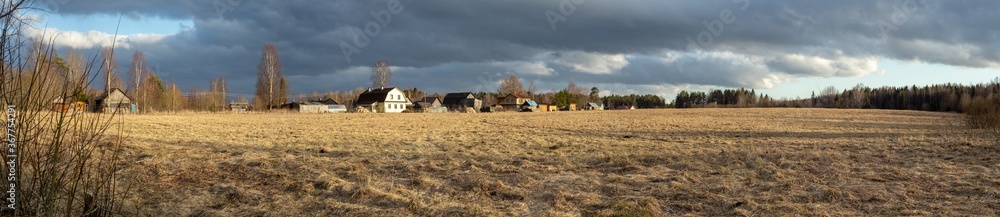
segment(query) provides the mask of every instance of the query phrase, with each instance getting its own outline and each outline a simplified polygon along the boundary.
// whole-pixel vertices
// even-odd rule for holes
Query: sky
[[[677,0],[347,0],[343,1],[175,0],[115,1],[111,0],[39,0],[35,5],[45,9],[29,12],[36,22],[27,35],[38,38],[50,37],[61,50],[73,49],[95,55],[99,48],[114,44],[121,68],[129,68],[132,53],[142,51],[159,76],[184,88],[207,86],[211,78],[225,77],[233,93],[252,94],[261,51],[266,43],[276,44],[284,71],[295,94],[344,90],[370,86],[369,67],[383,58],[393,66],[392,86],[413,87],[430,92],[495,91],[501,79],[514,74],[543,91],[561,90],[571,81],[586,87],[598,87],[602,94],[655,94],[671,99],[680,90],[703,90],[727,88],[748,88],[778,98],[805,98],[831,85],[842,90],[860,84],[872,87],[956,83],[965,84],[989,82],[1000,75],[1000,28],[996,24],[1000,0],[937,1],[917,0],[768,1],[760,0],[681,1]]]

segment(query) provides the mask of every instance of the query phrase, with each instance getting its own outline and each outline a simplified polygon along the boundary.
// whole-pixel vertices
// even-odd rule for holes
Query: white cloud
[[[832,58],[827,58],[816,56],[809,56],[798,54],[787,54],[776,57],[767,63],[773,69],[782,71],[788,74],[796,74],[810,76],[830,77],[859,76],[875,73],[881,73],[878,67],[878,63],[879,59],[875,57],[847,57],[843,56]]]
[[[546,76],[550,76],[554,74],[554,69],[548,67],[546,63],[539,61],[534,62],[521,62],[515,63],[510,69],[514,72],[518,74],[526,74]]]
[[[95,31],[80,32],[76,31],[63,31],[52,28],[38,29],[40,28],[28,28],[25,35],[36,39],[43,38],[47,40],[51,39],[56,47],[67,47],[77,49],[83,49],[99,47],[109,47],[113,44],[119,48],[129,49],[136,44],[145,44],[158,42],[171,35],[159,34],[141,34],[119,35],[116,40],[115,35],[103,32]]]
[[[569,67],[581,72],[593,74],[611,74],[616,72],[629,65],[629,62],[627,56],[623,54],[604,54],[585,52],[580,52],[575,51],[571,52],[564,52],[550,53],[545,56],[553,63]]]
[[[980,46],[960,43],[956,44],[952,44],[927,40],[905,40],[896,39],[888,41],[888,48],[900,58],[904,60],[914,60],[922,62],[939,63],[954,65],[977,67],[986,68],[990,67],[995,68],[1000,67],[1000,63],[994,60],[984,58],[983,50]]]

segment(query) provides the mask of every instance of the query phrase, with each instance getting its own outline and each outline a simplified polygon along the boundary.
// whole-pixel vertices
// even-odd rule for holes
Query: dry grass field
[[[967,128],[959,114],[877,110],[787,109],[672,109],[654,110],[586,112],[464,114],[197,114],[126,116],[130,166],[121,173],[139,179],[139,187],[127,203],[142,215],[167,216],[634,216],[755,216],[796,215],[819,216],[897,215],[1000,216],[1000,141],[996,135]]]

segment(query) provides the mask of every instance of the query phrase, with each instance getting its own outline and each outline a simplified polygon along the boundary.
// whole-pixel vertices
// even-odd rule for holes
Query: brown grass
[[[978,98],[972,101],[966,109],[966,119],[969,125],[976,128],[991,130],[996,131],[1000,131],[1000,97],[991,97],[989,98]]]
[[[312,216],[507,216],[639,216],[690,215],[731,216],[782,215],[835,216],[876,215],[999,215],[1000,205],[1000,145],[996,136],[967,128],[959,114],[899,111],[802,109],[695,109],[585,112],[462,114],[187,114],[126,117],[133,149],[132,166],[123,172],[142,179],[145,185],[129,203],[139,209],[139,215],[232,216]]]

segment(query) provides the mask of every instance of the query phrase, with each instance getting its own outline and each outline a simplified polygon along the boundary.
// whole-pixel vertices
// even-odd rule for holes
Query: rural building
[[[328,106],[324,104],[313,102],[294,102],[290,103],[287,103],[281,106],[281,108],[288,109],[292,111],[303,113],[323,113],[328,112]]]
[[[498,105],[503,107],[508,110],[515,110],[519,108],[523,104],[531,99],[529,95],[518,93],[511,93],[499,98],[498,99]]]
[[[310,102],[313,102],[318,103],[326,105],[340,105],[340,103],[339,103],[334,100],[329,98],[324,98],[326,99],[318,100],[314,100]]]
[[[344,113],[348,112],[348,108],[344,105],[327,105],[328,109],[328,111],[326,112],[333,113]]]
[[[529,112],[534,112],[539,111],[539,106],[535,101],[531,100],[527,100],[519,107],[520,111]]]
[[[595,102],[591,102],[584,105],[583,110],[604,110],[604,108],[603,103]]]
[[[558,110],[557,106],[549,104],[542,103],[538,103],[539,112],[540,111],[545,112],[558,111]]]
[[[476,110],[480,109],[482,106],[482,101],[475,98],[475,95],[469,92],[461,92],[459,93],[448,93],[444,98],[442,102],[442,106],[447,107],[451,111],[463,111],[467,108],[472,108]]]
[[[620,105],[616,107],[616,110],[635,110],[635,107],[633,106]]]
[[[412,105],[404,95],[402,91],[394,87],[388,88],[368,89],[359,96],[356,102],[356,106],[364,108],[377,113],[401,113],[406,110],[408,105]]]
[[[320,100],[314,100],[311,102],[324,105],[327,107],[325,112],[334,113],[345,113],[348,111],[347,106],[339,104],[339,103],[332,99],[328,98]]]
[[[86,111],[86,103],[76,100],[71,97],[63,98],[59,97],[52,101],[50,105],[50,110],[58,112],[81,112]]]
[[[446,111],[446,109],[443,109],[441,102],[437,97],[425,97],[413,102],[413,110],[417,112],[427,112]]]
[[[136,107],[131,103],[132,99],[127,96],[121,89],[115,88],[111,88],[110,90],[99,96],[92,101],[93,109],[94,112],[112,113],[130,113],[136,111]]]
[[[231,102],[229,105],[229,109],[227,110],[234,112],[245,112],[249,110],[250,107],[248,102]]]
[[[539,103],[538,106],[539,109],[545,112],[550,112],[559,111],[559,107],[555,106],[557,105]]]

